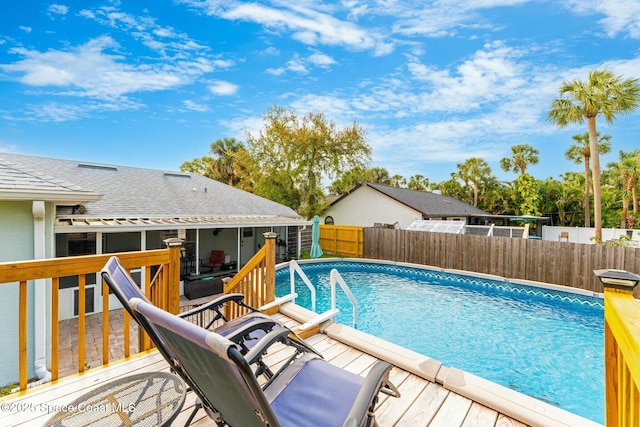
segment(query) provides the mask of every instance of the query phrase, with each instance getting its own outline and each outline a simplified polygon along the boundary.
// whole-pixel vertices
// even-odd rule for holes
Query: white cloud
[[[60,15],[66,15],[68,12],[68,7],[64,5],[55,4],[51,4],[47,9],[49,13]]]
[[[336,61],[328,55],[320,53],[315,53],[311,55],[306,59],[310,62],[309,63],[325,68],[336,63]]]
[[[230,20],[237,20],[258,23],[272,30],[291,32],[291,37],[303,43],[309,45],[322,45],[345,46],[351,49],[360,50],[373,50],[380,54],[388,53],[391,45],[383,43],[380,35],[371,30],[364,29],[354,23],[334,17],[325,11],[322,5],[312,2],[274,2],[270,5],[255,3],[244,3],[233,0],[222,1],[180,0],[181,3],[204,10],[207,14]]]
[[[184,107],[189,110],[199,112],[205,112],[209,111],[209,107],[207,105],[195,102],[196,101],[188,100],[184,100],[183,103]]]
[[[605,16],[599,22],[604,28],[608,36],[613,37],[620,33],[626,33],[631,37],[635,39],[640,38],[640,1],[636,0],[610,0],[598,2],[587,2],[579,0],[569,0],[565,6],[571,8],[574,12],[582,14],[596,14]]]
[[[11,64],[0,65],[0,69],[17,76],[18,80],[26,85],[37,87],[52,87],[65,90],[57,93],[63,95],[95,98],[105,100],[119,99],[127,94],[145,91],[164,90],[189,83],[194,75],[202,74],[207,68],[200,62],[180,62],[173,64],[146,64],[138,65],[126,64],[123,56],[106,53],[107,50],[120,47],[112,38],[104,36],[90,41],[85,44],[66,50],[50,50],[43,52],[21,48],[14,48],[11,52],[24,58]]]
[[[309,70],[304,59],[297,57],[290,60],[286,63],[286,70],[294,72],[300,74],[308,74]]]
[[[209,86],[209,91],[214,94],[224,96],[233,95],[238,92],[239,87],[232,83],[224,81],[217,81],[210,85]]]
[[[32,32],[32,27],[24,26],[19,26],[20,30],[24,31],[24,32],[28,33]]]
[[[280,54],[280,50],[277,48],[272,46],[267,48],[261,52],[263,55],[272,56],[279,56]]]
[[[141,107],[141,104],[125,100],[115,102],[85,102],[69,104],[54,102],[48,102],[43,104],[31,105],[27,105],[25,116],[22,120],[40,122],[61,122],[77,120],[90,117],[98,112],[100,113],[112,111],[133,110]]]
[[[122,12],[113,6],[106,6],[93,10],[85,9],[80,11],[79,15],[105,26],[121,30],[139,40],[146,46],[168,59],[184,59],[189,58],[196,54],[203,54],[210,49],[193,40],[186,34],[178,32],[173,27],[162,26],[157,23],[155,18],[148,16],[135,16],[128,13]]]
[[[286,69],[282,67],[278,68],[270,68],[266,69],[266,73],[270,74],[274,76],[279,76],[285,73],[286,71]]]

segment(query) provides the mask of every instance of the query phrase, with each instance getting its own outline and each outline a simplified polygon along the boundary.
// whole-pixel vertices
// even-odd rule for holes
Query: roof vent
[[[178,177],[185,178],[191,178],[191,175],[187,173],[171,172],[164,171],[164,176]]]
[[[117,167],[115,166],[103,164],[91,163],[79,163],[78,166],[79,168],[94,169],[117,171]]]

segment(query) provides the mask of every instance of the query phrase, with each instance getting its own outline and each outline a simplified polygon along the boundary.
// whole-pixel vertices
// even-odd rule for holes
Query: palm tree
[[[588,228],[590,225],[590,161],[591,154],[588,131],[584,133],[575,135],[571,138],[576,142],[564,153],[566,158],[573,161],[577,164],[584,162],[585,183],[583,203],[584,215],[584,226]],[[610,153],[611,148],[610,135],[605,135],[601,136],[597,132],[598,142],[598,152],[604,154]]]
[[[593,176],[594,212],[594,235],[596,242],[602,242],[602,220],[599,151],[598,153],[596,121],[597,116],[602,115],[608,123],[612,123],[617,115],[631,112],[636,108],[640,100],[640,86],[638,86],[637,79],[624,79],[620,76],[615,76],[610,70],[595,70],[590,72],[586,81],[575,80],[562,83],[559,91],[560,97],[552,102],[548,117],[549,121],[561,127],[565,127],[573,123],[583,123],[587,120]]]
[[[504,158],[500,160],[500,165],[503,170],[507,172],[511,171],[515,173],[520,173],[520,175],[524,175],[526,171],[527,166],[537,164],[539,160],[538,157],[539,151],[528,144],[519,144],[511,147],[512,154],[512,158]]]
[[[621,151],[619,153],[619,158],[618,162],[609,163],[608,166],[620,177],[620,181],[622,185],[622,201],[621,228],[624,229],[631,224],[629,212],[629,200],[633,199],[633,207],[634,219],[637,212],[637,185],[640,174],[640,151],[636,150],[628,153]]]
[[[235,156],[238,152],[244,149],[243,144],[234,138],[224,138],[214,141],[211,145],[210,152],[215,158],[213,164],[213,169],[219,180],[233,186],[236,179],[235,169],[234,165],[236,161]]]
[[[391,185],[395,187],[402,187],[406,185],[406,179],[402,176],[398,174],[394,174],[390,179]]]
[[[421,191],[428,191],[431,186],[429,179],[420,174],[415,175],[411,176],[407,184],[407,188],[414,190]]]
[[[392,181],[389,173],[387,169],[382,167],[373,167],[367,170],[367,172],[369,181],[374,183],[386,185],[390,185]]]
[[[466,160],[464,163],[457,165],[459,171],[457,176],[464,181],[467,186],[470,181],[473,185],[473,206],[477,207],[478,204],[479,182],[486,179],[491,174],[491,170],[488,164],[485,160],[475,157]]]

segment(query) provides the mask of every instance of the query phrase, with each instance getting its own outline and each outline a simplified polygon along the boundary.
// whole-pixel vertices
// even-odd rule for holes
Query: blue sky
[[[322,112],[341,127],[356,121],[367,130],[367,140],[373,148],[373,165],[407,177],[419,173],[436,182],[448,179],[459,163],[471,157],[485,158],[498,178],[511,181],[516,175],[501,171],[498,160],[509,155],[511,145],[526,143],[540,150],[540,164],[529,170],[539,180],[568,171],[582,172],[582,167],[563,159],[573,135],[586,131],[586,125],[560,129],[546,122],[548,108],[563,80],[585,79],[589,70],[605,67],[627,78],[640,78],[640,0],[581,1],[476,0],[472,1],[350,0],[335,2],[313,0],[248,2],[231,0],[82,1],[48,2],[26,0],[6,4],[0,16],[0,151],[171,170],[177,170],[182,162],[207,155],[211,142],[224,136],[245,140],[245,132],[258,133],[267,107],[276,104],[299,113]],[[612,135],[613,154],[601,158],[603,163],[616,160],[618,151],[638,148],[639,110],[608,125],[600,119],[599,131]]]

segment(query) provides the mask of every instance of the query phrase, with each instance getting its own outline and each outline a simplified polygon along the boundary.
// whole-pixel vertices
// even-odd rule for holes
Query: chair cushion
[[[295,363],[301,365],[292,378],[278,377],[276,381],[265,390],[265,394],[270,401],[272,409],[282,427],[317,426],[342,426],[349,413],[364,382],[364,378],[335,366],[320,358],[304,357]],[[270,395],[275,392],[279,394],[270,400]],[[293,366],[286,370],[296,370]]]

